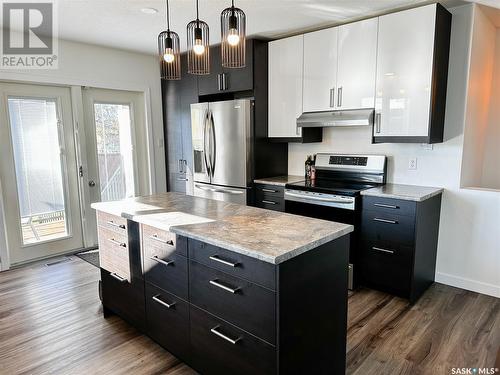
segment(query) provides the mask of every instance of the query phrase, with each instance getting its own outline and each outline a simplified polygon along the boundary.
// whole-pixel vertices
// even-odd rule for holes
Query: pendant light
[[[188,67],[188,73],[199,75],[205,75],[210,73],[209,54],[209,26],[203,21],[199,20],[199,11],[198,0],[196,0],[196,20],[192,21],[187,25]]]
[[[166,0],[166,8],[167,30],[160,33],[158,37],[158,45],[160,65],[161,77],[162,79],[171,80],[177,80],[181,79],[180,49],[180,40],[178,34],[170,30],[169,19],[169,5],[168,0]]]
[[[245,67],[245,41],[246,17],[244,12],[240,9],[234,7],[234,0],[232,0],[232,4],[231,7],[224,9],[221,14],[221,42],[222,64],[224,67],[233,68],[238,68]]]

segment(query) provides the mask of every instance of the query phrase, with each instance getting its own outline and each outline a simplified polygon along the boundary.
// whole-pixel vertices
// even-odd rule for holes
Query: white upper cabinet
[[[348,24],[338,27],[338,53],[337,88],[335,100],[335,105],[337,109],[347,109],[374,108],[375,102],[375,86],[378,18],[374,18],[358,22]]]
[[[302,103],[303,45],[303,35],[277,40],[269,43],[269,110],[268,136],[272,138],[297,138],[301,137],[301,129],[296,127],[296,120],[302,113]]]
[[[451,15],[441,5],[434,4],[379,17],[376,86],[376,110],[374,132],[374,142],[438,142],[442,141],[445,107],[451,21]]]
[[[308,33],[304,35],[304,65],[303,88],[303,111],[307,112],[331,110],[335,105],[335,95],[337,76],[338,44],[338,28],[331,28],[314,32]]]

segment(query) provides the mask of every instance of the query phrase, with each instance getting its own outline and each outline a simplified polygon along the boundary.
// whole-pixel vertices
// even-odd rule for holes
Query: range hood
[[[373,124],[374,109],[357,109],[353,110],[337,110],[317,112],[304,112],[297,120],[297,127],[323,127],[346,126],[368,126]]]

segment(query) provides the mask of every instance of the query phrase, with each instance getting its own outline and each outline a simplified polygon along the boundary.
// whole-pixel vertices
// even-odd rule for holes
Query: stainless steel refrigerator
[[[247,204],[247,195],[251,183],[252,123],[253,119],[252,112],[252,101],[247,99],[226,101],[192,104],[191,109],[193,151],[193,173],[194,179],[193,195],[213,199],[242,204]]]

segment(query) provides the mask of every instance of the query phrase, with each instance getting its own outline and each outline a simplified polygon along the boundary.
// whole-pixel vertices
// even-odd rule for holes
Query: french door
[[[0,90],[0,178],[2,184],[2,191],[10,261],[13,265],[83,247],[81,216],[79,197],[73,118],[70,92],[69,88],[19,84],[11,84],[1,83]]]
[[[89,88],[84,88],[83,93],[86,147],[88,170],[89,205],[94,202],[119,200],[147,193],[149,189],[149,169],[146,136],[143,94],[137,92]],[[95,215],[93,210],[87,207],[87,230],[94,232],[92,238],[97,242]]]

